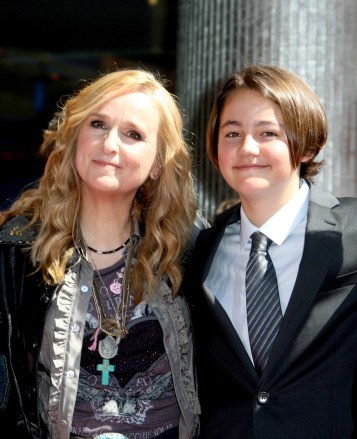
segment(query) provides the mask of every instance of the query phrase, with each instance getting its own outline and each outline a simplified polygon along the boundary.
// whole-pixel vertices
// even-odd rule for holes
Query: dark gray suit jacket
[[[310,199],[304,248],[296,282],[279,332],[263,375],[259,378],[242,344],[225,311],[217,300],[203,289],[203,283],[210,269],[213,258],[226,226],[240,219],[240,205],[220,215],[214,226],[201,232],[197,240],[189,272],[184,283],[184,290],[191,307],[194,328],[197,359],[199,392],[202,409],[201,438],[248,439],[349,439],[357,437],[356,383],[357,341],[357,198],[337,198],[312,186]]]

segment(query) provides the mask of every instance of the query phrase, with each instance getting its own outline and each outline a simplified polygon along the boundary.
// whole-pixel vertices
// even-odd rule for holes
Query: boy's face
[[[265,205],[272,214],[293,197],[299,188],[299,173],[300,165],[296,170],[292,167],[287,137],[281,112],[277,105],[254,90],[246,89],[238,89],[226,98],[219,122],[218,149],[218,159],[220,171],[227,182],[239,195],[243,205],[252,205],[256,200],[263,209]]]

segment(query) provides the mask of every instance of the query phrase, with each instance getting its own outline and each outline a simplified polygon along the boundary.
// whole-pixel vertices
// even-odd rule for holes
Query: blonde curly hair
[[[79,127],[89,114],[109,100],[127,93],[139,91],[151,96],[160,116],[158,161],[161,168],[160,176],[154,180],[148,179],[138,191],[134,204],[133,212],[144,234],[136,255],[137,260],[132,277],[132,284],[137,298],[151,295],[160,280],[166,275],[176,295],[182,280],[181,258],[189,238],[196,212],[196,199],[191,171],[191,151],[183,136],[182,113],[175,96],[167,90],[164,80],[150,72],[138,69],[121,69],[100,76],[82,87],[66,100],[45,132],[40,152],[47,159],[44,171],[37,187],[25,191],[11,207],[0,219],[1,224],[12,217],[21,214],[29,218],[31,226],[37,228],[37,237],[30,250],[32,262],[38,271],[42,271],[44,279],[48,284],[53,285],[63,281],[66,268],[75,250],[81,201],[81,182],[75,166],[75,159]]]

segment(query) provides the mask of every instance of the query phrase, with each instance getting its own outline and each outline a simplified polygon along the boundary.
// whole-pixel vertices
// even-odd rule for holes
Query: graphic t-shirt
[[[81,366],[78,391],[71,433],[81,436],[90,437],[111,431],[121,433],[131,439],[144,439],[153,438],[166,431],[178,426],[179,409],[175,395],[170,365],[164,348],[162,328],[149,305],[144,301],[136,305],[130,295],[126,319],[127,335],[121,339],[116,352],[115,338],[109,336],[99,329],[98,316],[95,304],[92,297],[88,306],[81,360]],[[97,306],[103,306],[106,317],[115,318],[114,307],[118,308],[122,299],[124,267],[124,258],[112,267],[100,271],[100,278],[96,275],[95,280],[100,296],[97,301]],[[107,357],[109,351],[112,358],[102,358],[100,351]]]

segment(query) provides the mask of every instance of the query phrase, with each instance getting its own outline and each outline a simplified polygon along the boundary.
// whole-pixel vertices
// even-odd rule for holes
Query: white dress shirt
[[[309,188],[304,180],[297,194],[264,224],[258,229],[251,223],[241,207],[241,220],[227,226],[214,258],[208,275],[204,283],[204,287],[208,293],[213,295],[221,304],[225,310],[243,343],[251,359],[252,359],[248,332],[246,306],[246,293],[245,284],[246,266],[248,261],[251,245],[250,236],[254,231],[259,230],[270,238],[273,242],[268,250],[275,268],[282,311],[284,316],[295,283],[304,245],[309,197]]]

